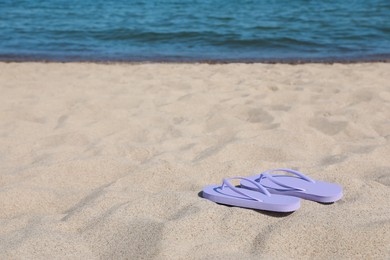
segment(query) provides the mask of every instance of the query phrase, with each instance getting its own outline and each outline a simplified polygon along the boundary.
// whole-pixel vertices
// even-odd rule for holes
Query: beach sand
[[[0,63],[0,259],[259,259],[336,259],[341,258],[390,259],[390,63],[288,65],[284,64],[113,64],[67,63]],[[292,214],[279,214],[219,205],[198,196],[204,185],[220,183],[224,177],[247,176],[275,167],[296,168],[312,178],[342,184],[345,196],[335,204],[326,205],[303,200],[300,209]]]

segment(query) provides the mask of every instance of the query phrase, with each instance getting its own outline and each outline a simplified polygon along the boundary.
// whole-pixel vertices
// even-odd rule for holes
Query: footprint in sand
[[[372,180],[385,186],[390,187],[390,167],[376,167],[378,168],[374,168],[373,171],[368,174],[367,177]]]
[[[260,108],[256,108],[248,111],[248,116],[247,121],[253,123],[271,123],[274,119],[274,117],[264,110]]]
[[[309,121],[309,126],[310,126],[323,133],[327,135],[335,135],[345,129],[349,122],[345,121],[329,121],[328,119],[324,118],[314,118],[310,120]]]
[[[321,161],[321,165],[326,166],[337,164],[342,162],[346,160],[349,157],[346,155],[339,154],[341,155],[336,155],[328,156],[322,159]]]
[[[49,148],[53,147],[57,147],[62,145],[81,146],[85,146],[90,144],[90,142],[87,136],[82,134],[76,133],[63,133],[65,134],[51,135],[41,139],[37,144],[41,147]]]
[[[99,225],[92,231],[96,234],[105,234],[105,238],[108,242],[103,245],[101,258],[106,259],[121,259],[125,256],[131,256],[132,259],[152,259],[159,253],[159,249],[163,236],[164,223],[147,219],[135,219],[131,221],[127,221],[118,222],[112,221],[100,222],[104,223]],[[122,216],[121,220],[129,217],[127,216]]]
[[[361,89],[363,90],[356,91],[352,96],[352,105],[357,104],[363,102],[367,102],[371,101],[374,97],[374,93],[370,90],[366,89]]]
[[[62,115],[62,116],[58,118],[57,123],[57,124],[54,129],[62,128],[63,127],[65,123],[68,118],[68,116],[66,115]]]
[[[291,106],[281,105],[274,105],[270,106],[271,110],[276,111],[289,111],[291,108]]]

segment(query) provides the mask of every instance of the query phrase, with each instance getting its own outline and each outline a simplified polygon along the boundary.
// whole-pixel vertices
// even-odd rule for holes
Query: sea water
[[[321,61],[344,60],[390,60],[390,0],[317,1],[303,0],[239,0],[235,1],[223,0],[111,0],[46,0],[0,0],[0,60],[49,60],[70,61],[74,60],[107,61],[282,61],[316,60]]]

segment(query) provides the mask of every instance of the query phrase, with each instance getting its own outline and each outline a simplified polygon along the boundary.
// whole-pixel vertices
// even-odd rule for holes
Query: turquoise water
[[[390,60],[390,0],[333,1],[285,0],[263,1],[189,0],[157,0],[133,1],[117,0],[113,1],[91,0],[78,1],[74,0],[50,0],[46,1],[30,0],[0,0],[0,60],[52,60],[67,61],[71,60],[136,61],[140,60],[181,61],[199,61],[203,60],[226,61],[277,61],[286,60],[290,61],[313,60],[323,61],[342,60]]]

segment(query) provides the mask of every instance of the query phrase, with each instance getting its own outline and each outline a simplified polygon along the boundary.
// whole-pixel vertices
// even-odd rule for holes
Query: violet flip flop
[[[214,202],[227,205],[240,207],[279,212],[291,212],[297,210],[300,206],[300,199],[295,197],[273,194],[267,191],[262,185],[244,177],[234,177],[232,178],[224,179],[222,185],[210,185],[203,188],[203,197]],[[251,184],[252,190],[236,187],[229,182],[233,179],[238,179],[247,182]]]
[[[287,195],[309,200],[325,203],[335,202],[342,197],[342,187],[337,184],[312,179],[305,175],[297,171],[290,169],[280,168],[278,169],[268,170],[256,176],[246,177],[253,182],[244,181],[241,181],[241,187],[253,190],[258,189],[252,182],[263,185],[270,193],[274,194]],[[277,171],[290,173],[296,176],[269,174],[272,172],[279,172]]]

